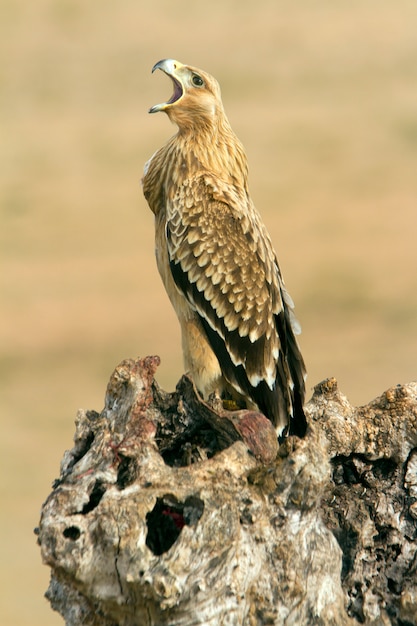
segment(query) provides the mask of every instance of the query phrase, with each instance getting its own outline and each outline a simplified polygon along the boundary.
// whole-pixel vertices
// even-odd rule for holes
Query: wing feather
[[[207,175],[201,175],[179,187],[172,201],[167,203],[167,242],[171,271],[177,287],[185,296],[200,318],[210,343],[218,359],[226,380],[242,394],[250,397],[277,426],[284,427],[287,423],[287,414],[293,415],[293,405],[304,400],[294,401],[294,390],[303,397],[304,381],[304,365],[291,326],[292,302],[285,289],[269,236],[257,213],[244,193],[224,185],[217,180],[213,183]]]

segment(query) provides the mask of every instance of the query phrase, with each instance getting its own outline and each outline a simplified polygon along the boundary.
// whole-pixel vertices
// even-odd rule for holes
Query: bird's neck
[[[203,173],[209,173],[229,184],[240,187],[247,191],[248,181],[248,169],[246,156],[243,146],[234,133],[224,113],[213,122],[205,124],[199,124],[195,127],[180,129],[174,141],[178,150],[178,156],[188,161],[187,166],[187,171],[199,170]]]
[[[157,215],[159,211],[164,210],[168,188],[178,187],[191,178],[207,175],[237,189],[238,193],[248,196],[248,172],[246,155],[242,145],[234,133],[225,115],[218,117],[215,123],[197,125],[179,129],[178,133],[170,139],[166,145],[154,154],[145,167],[144,176],[142,180],[144,194],[153,212]]]

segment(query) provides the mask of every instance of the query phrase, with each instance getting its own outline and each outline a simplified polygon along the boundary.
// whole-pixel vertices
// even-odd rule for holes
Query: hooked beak
[[[172,59],[164,59],[155,64],[152,69],[152,73],[158,69],[162,70],[165,74],[171,78],[174,87],[174,91],[170,99],[166,102],[154,105],[149,109],[149,113],[153,113],[166,110],[171,105],[180,100],[184,92],[183,86],[178,76],[178,71],[185,66],[181,63]]]

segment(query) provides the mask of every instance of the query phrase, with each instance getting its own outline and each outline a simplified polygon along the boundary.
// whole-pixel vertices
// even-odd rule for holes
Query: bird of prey
[[[213,393],[232,400],[239,406],[262,411],[274,425],[279,436],[288,434],[305,435],[306,423],[303,408],[305,389],[305,366],[295,336],[300,329],[293,313],[293,303],[286,289],[269,235],[249,195],[247,160],[243,146],[235,135],[225,114],[217,81],[206,72],[172,59],[164,59],[155,64],[152,71],[159,69],[171,78],[174,92],[167,102],[151,106],[150,113],[162,111],[178,126],[178,132],[146,162],[142,181],[144,195],[155,217],[157,265],[166,290],[180,322],[185,367],[191,374],[197,388],[205,399]]]

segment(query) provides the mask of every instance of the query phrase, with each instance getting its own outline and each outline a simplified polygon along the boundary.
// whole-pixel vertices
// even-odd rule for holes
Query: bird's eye
[[[204,85],[204,81],[203,80],[199,75],[195,74],[193,74],[192,79],[192,81],[195,86],[199,86],[199,87]]]

